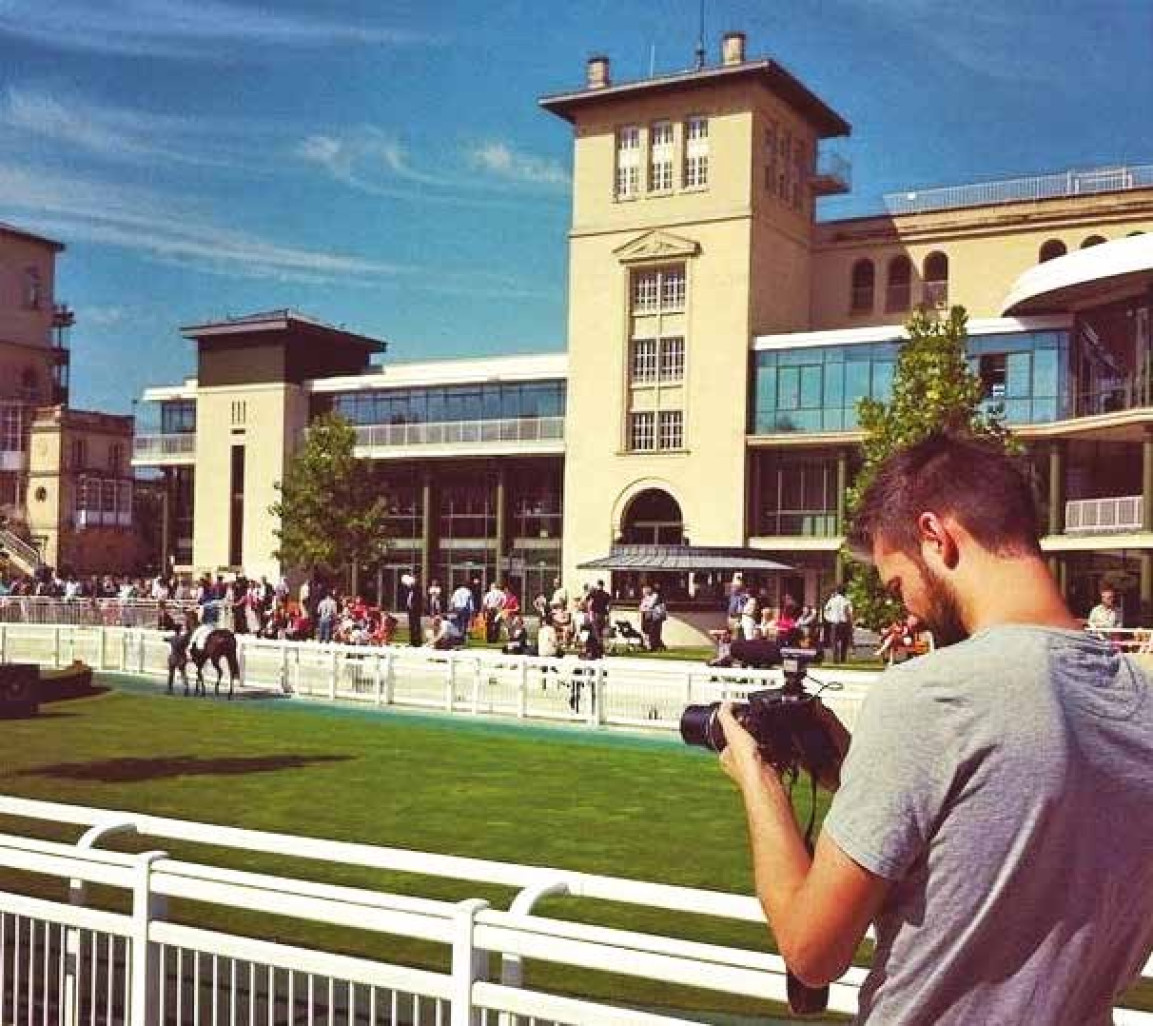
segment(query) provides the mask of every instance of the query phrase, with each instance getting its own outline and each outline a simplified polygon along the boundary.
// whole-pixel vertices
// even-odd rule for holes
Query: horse
[[[228,699],[232,700],[234,684],[240,679],[240,671],[237,653],[237,643],[235,633],[225,628],[213,628],[205,635],[199,637],[195,633],[188,647],[188,657],[195,665],[197,674],[196,695],[205,694],[205,685],[203,671],[205,663],[210,662],[216,671],[215,694],[218,698],[222,677],[221,658],[227,662],[229,670],[229,684]]]

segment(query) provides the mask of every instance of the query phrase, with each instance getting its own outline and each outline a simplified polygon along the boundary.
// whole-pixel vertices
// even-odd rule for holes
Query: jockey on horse
[[[229,628],[216,624],[224,602],[214,599],[202,600],[200,624],[196,626],[196,613],[188,612],[183,629],[167,640],[170,645],[168,689],[171,693],[175,671],[179,670],[184,681],[186,696],[188,692],[186,665],[190,658],[197,670],[196,694],[205,694],[203,671],[205,662],[211,662],[216,671],[215,692],[218,696],[223,673],[220,662],[223,658],[229,666],[229,700],[233,697],[234,685],[240,676],[236,637]]]

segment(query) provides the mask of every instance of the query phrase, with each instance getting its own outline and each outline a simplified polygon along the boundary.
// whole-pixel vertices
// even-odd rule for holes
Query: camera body
[[[734,703],[733,712],[736,719],[756,740],[762,760],[780,771],[808,770],[820,780],[837,779],[842,754],[829,728],[829,720],[832,716],[817,697],[805,690],[804,683],[808,670],[818,655],[813,650],[801,648],[782,648],[780,654],[784,681],[783,686],[750,693],[746,703]],[[727,744],[719,718],[720,701],[705,705],[690,705],[684,710],[680,723],[681,736],[686,743],[721,753]]]

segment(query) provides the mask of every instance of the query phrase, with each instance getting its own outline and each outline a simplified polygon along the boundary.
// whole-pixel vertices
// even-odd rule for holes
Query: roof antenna
[[[695,66],[696,70],[700,70],[704,68],[706,55],[704,37],[705,5],[705,0],[700,0],[699,11],[699,31],[697,45],[695,51]]]

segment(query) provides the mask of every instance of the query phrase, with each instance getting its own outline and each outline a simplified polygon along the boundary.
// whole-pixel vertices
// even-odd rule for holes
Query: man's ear
[[[918,531],[923,549],[927,547],[947,569],[955,569],[959,558],[959,552],[956,534],[951,523],[941,518],[935,512],[922,512],[917,521]]]

